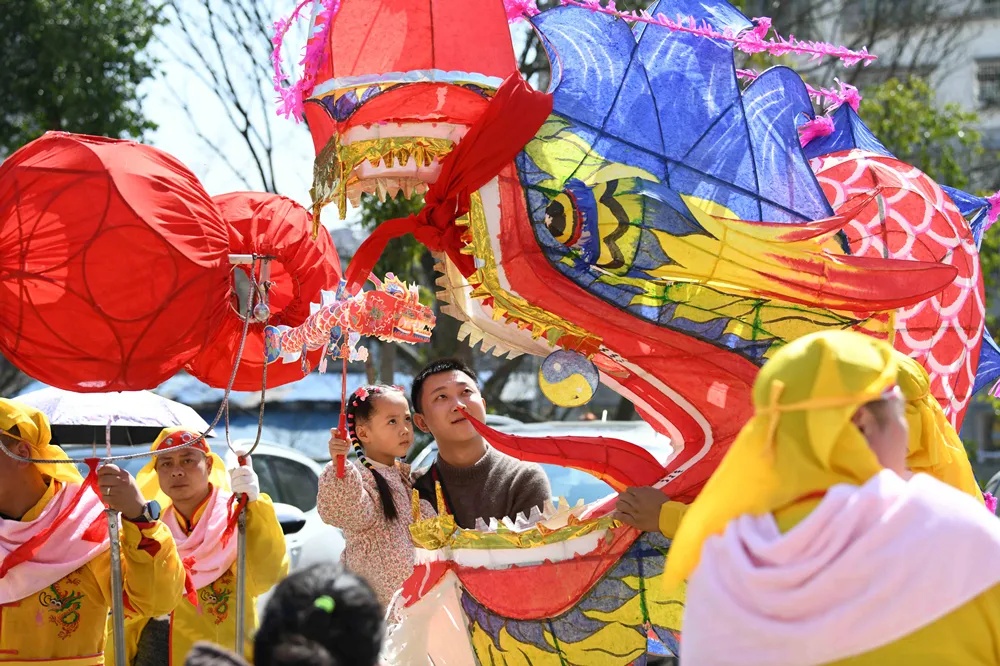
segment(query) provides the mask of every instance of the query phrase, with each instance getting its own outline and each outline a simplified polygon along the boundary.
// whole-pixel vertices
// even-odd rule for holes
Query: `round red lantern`
[[[58,132],[48,133],[17,151],[0,166],[0,350],[11,362],[35,379],[65,390],[99,392],[153,388],[177,372],[206,344],[225,316],[229,295],[228,232],[217,208],[194,175],[176,159],[156,149],[133,142]]]
[[[274,194],[255,192],[234,192],[213,198],[229,226],[229,252],[235,255],[253,255],[271,257],[268,296],[269,317],[265,323],[251,319],[233,390],[261,390],[264,362],[264,325],[298,327],[310,314],[310,302],[319,303],[322,290],[337,290],[341,274],[339,258],[329,233],[321,233],[314,242],[311,236],[312,218],[309,212],[292,200]],[[241,270],[248,277],[250,266],[237,265],[233,267],[235,289],[227,313],[218,330],[205,347],[186,367],[190,373],[210,386],[223,389],[228,385],[244,328],[243,312],[249,293],[246,289],[249,279],[235,279]],[[301,362],[284,363],[279,361],[269,365],[267,371],[267,387],[274,387],[302,379],[304,375]],[[322,350],[315,350],[307,355],[308,367],[315,367],[322,359]],[[254,262],[255,280],[260,280],[260,262]]]

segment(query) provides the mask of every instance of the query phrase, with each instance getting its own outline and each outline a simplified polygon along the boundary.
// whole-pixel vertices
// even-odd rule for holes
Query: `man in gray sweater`
[[[481,437],[459,410],[463,408],[474,418],[485,422],[486,409],[475,374],[461,360],[443,359],[428,364],[414,379],[411,394],[415,425],[435,438],[438,446],[438,456],[431,468],[413,483],[421,497],[436,507],[434,482],[440,482],[448,511],[453,514],[458,525],[467,529],[475,528],[477,518],[515,518],[519,512],[528,517],[533,507],[543,508],[546,502],[551,500],[551,490],[547,477],[539,465],[518,460],[494,449]]]

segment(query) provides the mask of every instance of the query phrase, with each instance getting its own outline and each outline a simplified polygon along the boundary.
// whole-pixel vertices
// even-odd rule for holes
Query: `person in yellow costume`
[[[906,404],[898,386],[899,360],[888,344],[856,333],[839,331],[811,334],[785,345],[760,371],[753,390],[755,412],[681,522],[667,557],[664,583],[675,587],[688,580],[680,662],[688,666],[738,664],[805,666],[814,664],[975,666],[1000,663],[1000,526],[979,500],[926,474],[911,474],[906,467],[909,450]]]
[[[287,575],[289,566],[284,535],[270,498],[259,491],[259,482],[249,459],[228,473],[222,459],[211,451],[203,439],[185,448],[176,449],[197,439],[198,434],[182,428],[163,429],[150,450],[158,452],[136,477],[146,498],[161,498],[163,503],[163,521],[173,534],[189,577],[187,594],[168,616],[138,618],[126,624],[127,662],[136,666],[182,666],[188,653],[196,641],[208,641],[234,649],[236,641],[237,540],[231,499],[242,494],[247,495],[245,641],[244,654],[250,654],[254,632],[257,626],[256,599]]]
[[[50,443],[51,431],[45,415],[33,408],[8,399],[0,399],[0,436],[5,450],[19,457],[48,461],[43,463],[26,463],[0,451],[0,662],[1,666],[52,664],[67,666],[96,666],[105,663],[104,650],[112,596],[109,537],[104,504],[122,513],[121,546],[126,616],[169,614],[184,593],[185,574],[169,529],[152,515],[156,509],[145,502],[135,480],[115,465],[105,465],[85,480],[79,473],[60,448]]]

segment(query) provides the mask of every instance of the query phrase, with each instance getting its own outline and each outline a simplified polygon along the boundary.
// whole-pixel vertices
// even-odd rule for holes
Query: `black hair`
[[[362,578],[334,563],[320,563],[292,573],[277,585],[265,609],[262,620],[254,638],[254,666],[376,666],[384,635],[381,606],[372,588]]]
[[[354,447],[358,459],[373,475],[385,519],[392,520],[398,519],[398,513],[388,483],[383,476],[371,463],[365,455],[355,427],[357,421],[367,421],[370,417],[375,408],[376,397],[391,391],[399,391],[405,398],[405,394],[401,388],[382,384],[375,384],[361,387],[351,395],[345,408],[348,436]]]
[[[479,388],[479,380],[474,371],[464,362],[456,358],[446,358],[433,361],[425,366],[416,376],[412,384],[411,393],[412,410],[417,413],[422,413],[421,402],[424,383],[429,377],[446,372],[455,371],[461,372],[469,376]]]

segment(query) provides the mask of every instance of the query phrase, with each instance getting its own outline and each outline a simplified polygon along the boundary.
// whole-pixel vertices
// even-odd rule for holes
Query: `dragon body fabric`
[[[799,127],[815,116],[806,86],[794,70],[774,66],[744,88],[737,81],[732,43],[577,6],[559,6],[529,19],[551,61],[550,110],[530,139],[515,146],[484,140],[484,123],[517,122],[496,110],[518,74],[501,0],[344,1],[317,14],[310,49],[320,57],[305,111],[317,149],[314,195],[319,205],[333,201],[342,209],[365,193],[427,192],[427,207],[421,216],[385,224],[400,233],[410,231],[436,253],[443,311],[464,321],[462,334],[496,353],[546,355],[560,348],[582,353],[599,368],[602,382],[629,399],[652,426],[670,438],[674,453],[664,467],[623,442],[522,439],[484,430],[494,446],[521,458],[576,467],[619,486],[653,484],[677,501],[693,500],[752,411],[750,390],[758,369],[782,344],[818,329],[851,329],[893,341],[896,348],[921,360],[932,377],[932,391],[958,428],[973,391],[988,379],[977,375],[984,332],[984,294],[975,234],[951,198],[933,179],[887,154],[847,105],[834,114],[835,132],[801,145]],[[413,525],[418,565],[402,593],[403,621],[390,640],[390,653],[399,664],[528,664],[625,664],[644,659],[650,637],[676,648],[683,599],[658,584],[669,540],[623,527],[610,518],[611,500],[460,530],[447,516]],[[737,35],[755,25],[724,1],[663,0],[648,13],[690,17],[716,34]],[[512,154],[484,183],[454,185],[473,165]],[[474,136],[479,155],[457,155]]]

